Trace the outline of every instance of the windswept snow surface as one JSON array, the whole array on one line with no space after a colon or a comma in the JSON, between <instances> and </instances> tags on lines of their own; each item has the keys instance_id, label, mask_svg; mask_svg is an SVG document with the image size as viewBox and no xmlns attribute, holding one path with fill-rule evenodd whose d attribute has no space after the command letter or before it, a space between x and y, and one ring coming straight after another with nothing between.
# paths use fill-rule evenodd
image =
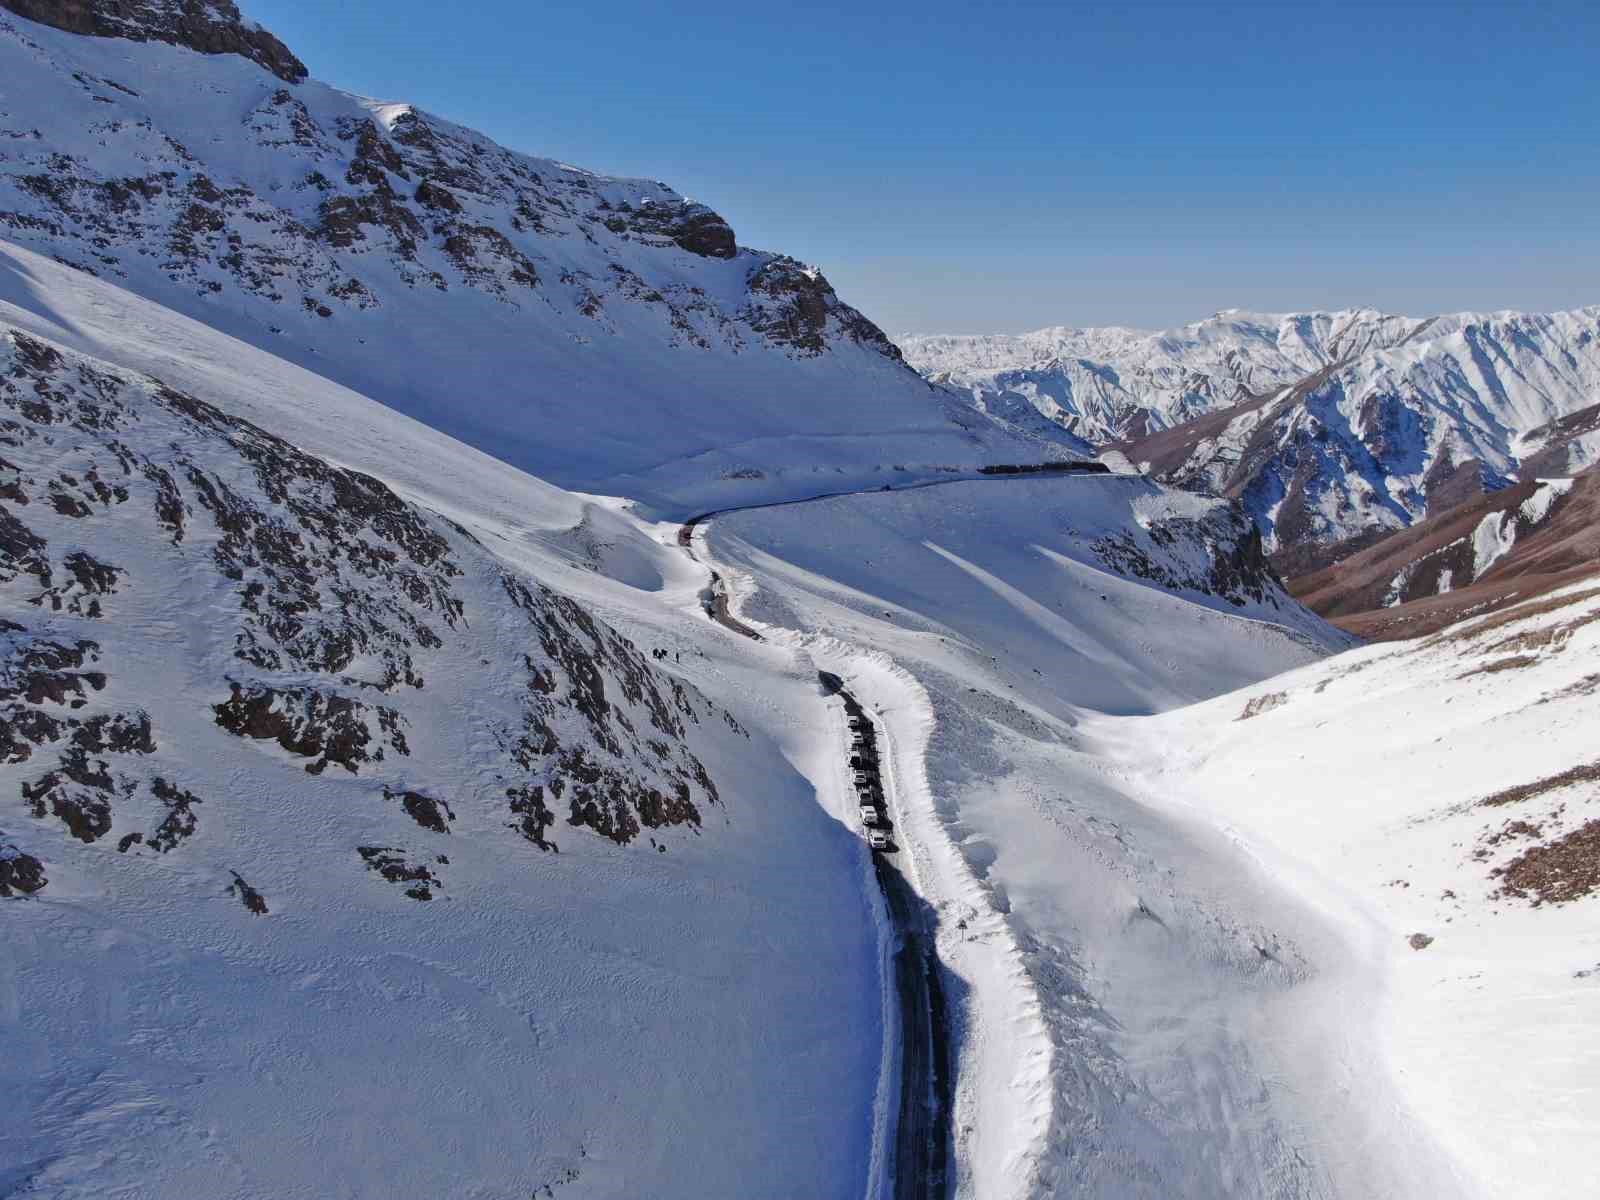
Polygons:
<instances>
[{"instance_id":1,"label":"windswept snow surface","mask_svg":"<svg viewBox=\"0 0 1600 1200\"><path fill-rule=\"evenodd\" d=\"M940 950L957 998L959 1196L1333 1196L1313 1115L1348 1130L1349 1114L1311 1114L1294 1088L1330 1064L1284 1052L1280 1026L1309 970L1293 956L1265 957L1289 936L1322 937L1314 916L1289 910L1225 838L1197 823L1147 809L1108 781L1108 765L1079 732L1094 712L1145 713L1190 702L1316 659L1348 641L1263 583L1258 596L1198 586L1210 557L1242 535L1224 506L1123 477L1025 481L997 488L974 482L898 494L873 494L722 516L709 526L710 549L766 638L845 676L853 692L880 714L894 774L903 865L940 916ZM1160 575L1175 595L1138 576L1138 569Z\"/></svg>"}]
</instances>

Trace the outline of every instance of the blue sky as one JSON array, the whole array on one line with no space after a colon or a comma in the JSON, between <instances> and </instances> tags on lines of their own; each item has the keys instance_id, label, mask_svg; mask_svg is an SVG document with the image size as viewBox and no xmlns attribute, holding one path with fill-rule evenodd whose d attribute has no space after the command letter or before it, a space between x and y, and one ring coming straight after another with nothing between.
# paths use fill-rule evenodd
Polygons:
<instances>
[{"instance_id":1,"label":"blue sky","mask_svg":"<svg viewBox=\"0 0 1600 1200\"><path fill-rule=\"evenodd\" d=\"M724 213L745 245L781 250L821 266L841 293L891 332L1013 331L1053 324L1175 325L1226 307L1273 309L1369 305L1401 311L1569 307L1600 302L1600 13L1593 3L1174 4L918 3L572 2L243 0L247 13L278 33L322 79L364 94L408 101L482 130L507 145L607 172L658 178Z\"/></svg>"}]
</instances>

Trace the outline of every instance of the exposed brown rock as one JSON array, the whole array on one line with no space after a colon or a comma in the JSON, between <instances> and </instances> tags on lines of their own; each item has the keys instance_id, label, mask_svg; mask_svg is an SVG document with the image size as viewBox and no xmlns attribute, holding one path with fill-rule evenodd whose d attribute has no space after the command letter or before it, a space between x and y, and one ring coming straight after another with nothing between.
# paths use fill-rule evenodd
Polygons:
<instances>
[{"instance_id":1,"label":"exposed brown rock","mask_svg":"<svg viewBox=\"0 0 1600 1200\"><path fill-rule=\"evenodd\" d=\"M1600 819L1595 819L1547 843L1528 848L1506 865L1491 872L1501 881L1498 895L1527 899L1536 907L1549 903L1567 903L1600 892Z\"/></svg>"},{"instance_id":2,"label":"exposed brown rock","mask_svg":"<svg viewBox=\"0 0 1600 1200\"><path fill-rule=\"evenodd\" d=\"M39 859L7 843L0 842L0 897L11 897L18 894L26 895L36 893L45 887L48 881L44 873L43 865Z\"/></svg>"},{"instance_id":3,"label":"exposed brown rock","mask_svg":"<svg viewBox=\"0 0 1600 1200\"><path fill-rule=\"evenodd\" d=\"M430 901L433 897L433 888L439 886L439 879L428 866L408 862L404 851L392 847L362 846L357 848L359 854L369 869L376 872L390 882L411 884L404 890L407 896L420 901Z\"/></svg>"},{"instance_id":4,"label":"exposed brown rock","mask_svg":"<svg viewBox=\"0 0 1600 1200\"><path fill-rule=\"evenodd\" d=\"M1591 469L1576 477L1569 493L1554 500L1544 521L1533 527L1514 514L1539 486L1531 480L1480 498L1374 540L1360 539L1329 551L1329 565L1289 579L1290 591L1303 603L1341 627L1366 639L1385 640L1428 635L1475 613L1497 611L1600 573L1600 472ZM1519 522L1513 549L1475 580L1437 595L1441 573L1448 570L1458 582L1465 579L1472 564L1471 536L1481 520L1494 513ZM1398 605L1382 605L1396 577L1406 573Z\"/></svg>"},{"instance_id":5,"label":"exposed brown rock","mask_svg":"<svg viewBox=\"0 0 1600 1200\"><path fill-rule=\"evenodd\" d=\"M259 740L274 740L289 753L314 760L306 764L306 772L319 775L329 763L336 763L355 775L360 764L383 761L385 743L402 755L410 753L399 725L405 720L392 709L369 706L352 698L309 688L276 689L262 683L247 688L232 682L230 699L213 706L216 724L239 736Z\"/></svg>"},{"instance_id":6,"label":"exposed brown rock","mask_svg":"<svg viewBox=\"0 0 1600 1200\"><path fill-rule=\"evenodd\" d=\"M72 33L141 41L158 41L187 47L205 54L236 54L251 60L289 83L299 83L307 77L307 68L272 33L245 23L233 0L0 0L0 6L28 19Z\"/></svg>"},{"instance_id":7,"label":"exposed brown rock","mask_svg":"<svg viewBox=\"0 0 1600 1200\"><path fill-rule=\"evenodd\" d=\"M394 792L385 789L386 798L399 798L405 812L423 828L439 833L449 833L448 822L454 820L454 814L447 803L414 791Z\"/></svg>"},{"instance_id":8,"label":"exposed brown rock","mask_svg":"<svg viewBox=\"0 0 1600 1200\"><path fill-rule=\"evenodd\" d=\"M1583 783L1600 783L1600 760L1590 764L1576 766L1565 771L1525 784L1505 789L1482 799L1478 804L1488 807L1498 807L1526 801L1559 789Z\"/></svg>"},{"instance_id":9,"label":"exposed brown rock","mask_svg":"<svg viewBox=\"0 0 1600 1200\"><path fill-rule=\"evenodd\" d=\"M269 911L268 906L262 894L250 885L236 872L232 872L233 882L228 889L230 893L236 895L249 911L257 915L267 915Z\"/></svg>"}]
</instances>

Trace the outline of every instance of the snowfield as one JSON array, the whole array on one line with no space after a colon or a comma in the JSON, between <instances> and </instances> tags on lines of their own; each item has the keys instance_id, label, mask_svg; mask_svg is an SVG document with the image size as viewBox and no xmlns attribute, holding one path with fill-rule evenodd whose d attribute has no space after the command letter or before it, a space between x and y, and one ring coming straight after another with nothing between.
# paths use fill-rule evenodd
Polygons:
<instances>
[{"instance_id":1,"label":"snowfield","mask_svg":"<svg viewBox=\"0 0 1600 1200\"><path fill-rule=\"evenodd\" d=\"M1598 816L1593 782L1555 791L1529 810L1473 809L1489 793L1592 761L1595 644L1594 599L1479 636L1322 656L1347 644L1317 621L1281 628L1269 601L1234 607L1214 596L1170 594L1106 573L1091 548L1099 533L1173 504L1141 481L1080 479L985 493L979 483L729 515L712 524L709 543L764 635L843 675L890 731L911 869L941 919L940 955L966 1007L959 1029L959 1196L1587 1196L1596 1186L1584 1139L1600 1114L1592 1054L1574 1048L1594 1014L1600 950L1592 896L1557 905L1501 895L1494 869ZM1459 679L1507 635L1554 647L1521 668ZM1536 831L1496 834L1525 816ZM1436 939L1414 951L1412 933Z\"/></svg>"},{"instance_id":2,"label":"snowfield","mask_svg":"<svg viewBox=\"0 0 1600 1200\"><path fill-rule=\"evenodd\" d=\"M0 1041L15 1074L0 1122L0 1181L29 1195L569 1194L595 1196L859 1193L875 1152L875 1092L884 1051L879 946L864 847L817 802L814 758L829 736L814 681L757 668L692 619L703 575L632 519L511 472L465 474L448 466L477 456L377 406L283 369L300 390L240 399L257 420L313 402L377 429L395 478L432 481L449 504L489 484L470 530L416 494L404 499L150 379L7 330L0 337L0 390L8 415L4 573L6 862L42 862L43 889L7 903ZM498 525L495 504L515 503L525 525Z\"/></svg>"},{"instance_id":3,"label":"snowfield","mask_svg":"<svg viewBox=\"0 0 1600 1200\"><path fill-rule=\"evenodd\" d=\"M955 1063L951 1193L962 1200L1504 1200L1588 1200L1600 1192L1593 1142L1600 1120L1600 589L1592 580L1478 613L1424 639L1363 647L1292 600L1264 556L1289 515L1315 533L1414 519L1432 488L1508 473L1530 452L1575 463L1589 452L1596 312L1411 321L1366 311L1275 319L1234 312L1163 336L1111 331L925 344L968 389L1025 352L1019 378L972 400L924 380L812 267L740 246L720 216L666 188L520 155L407 105L363 100L303 78L289 52L262 32L239 54L72 34L0 17L0 488L0 1164L0 1197L855 1198L893 1197L902 1033L891 968L898 941L861 830L832 672L874 716L898 867L931 910ZM1220 418L1173 468L1244 498L1242 506L1127 473L969 478L982 466L1082 454L1091 435L1152 433L1198 413ZM1588 487L1555 480L1462 533L1472 557L1440 590L1518 558ZM176 22L167 0L138 0L116 22ZM720 596L759 639L706 618ZM1288 468L1331 446L1322 483Z\"/></svg>"},{"instance_id":4,"label":"snowfield","mask_svg":"<svg viewBox=\"0 0 1600 1200\"><path fill-rule=\"evenodd\" d=\"M1198 706L1142 721L1103 720L1085 734L1103 742L1136 795L1161 811L1178 811L1223 829L1275 884L1320 910L1349 948L1345 1017L1358 1014L1397 1099L1456 1165L1456 1186L1434 1194L1578 1198L1600 1192L1600 1167L1593 1161L1593 1131L1600 1120L1600 1052L1592 1031L1600 1009L1600 922L1595 832L1600 816L1595 728L1600 728L1600 596L1581 585L1419 641L1369 647ZM1390 1112L1367 1095L1377 1121Z\"/></svg>"}]
</instances>

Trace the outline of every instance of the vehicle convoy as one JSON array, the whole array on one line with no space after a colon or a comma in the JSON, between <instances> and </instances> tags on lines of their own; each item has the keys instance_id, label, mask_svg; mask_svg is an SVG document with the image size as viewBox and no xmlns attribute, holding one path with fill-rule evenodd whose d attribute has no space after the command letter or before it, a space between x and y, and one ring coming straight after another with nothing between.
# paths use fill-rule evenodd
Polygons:
<instances>
[{"instance_id":1,"label":"vehicle convoy","mask_svg":"<svg viewBox=\"0 0 1600 1200\"><path fill-rule=\"evenodd\" d=\"M872 723L858 704L846 694L846 708L851 738L849 764L859 804L859 811L867 842L873 851L888 851L894 848L887 831L889 824L885 808L885 800Z\"/></svg>"}]
</instances>

